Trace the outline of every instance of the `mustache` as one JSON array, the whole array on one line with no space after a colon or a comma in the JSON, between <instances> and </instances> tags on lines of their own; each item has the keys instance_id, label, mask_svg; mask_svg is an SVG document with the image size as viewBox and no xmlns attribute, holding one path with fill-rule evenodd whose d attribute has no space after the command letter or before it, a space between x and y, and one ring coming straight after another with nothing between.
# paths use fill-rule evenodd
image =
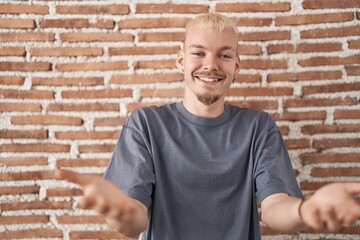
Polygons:
<instances>
[{"instance_id":1,"label":"mustache","mask_svg":"<svg viewBox=\"0 0 360 240\"><path fill-rule=\"evenodd\" d=\"M225 78L226 76L227 75L218 72L210 71L197 71L192 74L195 76L209 77L216 78Z\"/></svg>"}]
</instances>

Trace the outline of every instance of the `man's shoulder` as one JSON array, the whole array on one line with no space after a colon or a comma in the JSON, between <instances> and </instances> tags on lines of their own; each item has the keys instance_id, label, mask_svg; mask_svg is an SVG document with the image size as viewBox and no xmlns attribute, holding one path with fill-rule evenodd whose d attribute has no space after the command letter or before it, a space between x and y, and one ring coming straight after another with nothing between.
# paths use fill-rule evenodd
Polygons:
<instances>
[{"instance_id":1,"label":"man's shoulder","mask_svg":"<svg viewBox=\"0 0 360 240\"><path fill-rule=\"evenodd\" d=\"M156 120L155 121L159 120L163 118L169 117L169 115L173 114L173 110L175 103L170 103L168 104L143 106L136 109L130 114L127 120L127 124L132 123L143 123Z\"/></svg>"}]
</instances>

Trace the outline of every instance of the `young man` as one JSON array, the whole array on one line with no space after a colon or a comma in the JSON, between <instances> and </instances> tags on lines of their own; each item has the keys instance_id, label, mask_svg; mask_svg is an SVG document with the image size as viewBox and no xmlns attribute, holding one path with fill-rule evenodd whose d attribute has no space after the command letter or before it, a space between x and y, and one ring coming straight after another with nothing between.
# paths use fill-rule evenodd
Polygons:
<instances>
[{"instance_id":1,"label":"young man","mask_svg":"<svg viewBox=\"0 0 360 240\"><path fill-rule=\"evenodd\" d=\"M266 112L240 108L225 104L225 97L240 68L241 63L237 53L237 28L228 18L218 14L204 14L190 21L186 28L186 35L183 50L179 52L176 65L183 72L185 93L183 102L156 107L141 108L133 112L124 125L121 135L105 175L106 180L99 177L84 175L65 170L58 170L54 173L60 179L65 179L81 185L84 191L84 196L80 201L80 207L94 209L105 215L110 225L126 236L135 237L144 231L143 239L153 240L176 239L196 240L243 239L261 239L257 207L260 203L262 221L275 230L286 232L295 232L307 226L320 230L336 231L343 226L354 223L360 217L360 207L352 196L360 192L360 183L338 183L325 186L304 202L294 176L292 167L280 133L273 120Z\"/></svg>"}]
</instances>

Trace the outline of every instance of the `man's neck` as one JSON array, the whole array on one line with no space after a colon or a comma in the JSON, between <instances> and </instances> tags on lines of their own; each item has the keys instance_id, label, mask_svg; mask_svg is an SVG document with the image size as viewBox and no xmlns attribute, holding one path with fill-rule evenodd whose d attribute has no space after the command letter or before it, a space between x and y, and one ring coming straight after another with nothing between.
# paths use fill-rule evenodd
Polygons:
<instances>
[{"instance_id":1,"label":"man's neck","mask_svg":"<svg viewBox=\"0 0 360 240\"><path fill-rule=\"evenodd\" d=\"M196 99L197 100L186 98L184 98L183 103L185 109L194 115L201 117L212 118L214 118L220 116L224 111L224 99L219 99L215 102L210 105L205 105L207 104L202 103Z\"/></svg>"}]
</instances>

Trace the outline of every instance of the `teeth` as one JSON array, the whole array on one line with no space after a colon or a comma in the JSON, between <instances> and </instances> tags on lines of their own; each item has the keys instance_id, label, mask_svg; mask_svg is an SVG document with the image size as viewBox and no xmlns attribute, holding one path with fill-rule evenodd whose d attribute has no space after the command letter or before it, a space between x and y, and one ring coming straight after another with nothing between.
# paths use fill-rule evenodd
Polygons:
<instances>
[{"instance_id":1,"label":"teeth","mask_svg":"<svg viewBox=\"0 0 360 240\"><path fill-rule=\"evenodd\" d=\"M198 78L201 80L207 82L215 82L219 80L220 79L215 78L201 77Z\"/></svg>"}]
</instances>

